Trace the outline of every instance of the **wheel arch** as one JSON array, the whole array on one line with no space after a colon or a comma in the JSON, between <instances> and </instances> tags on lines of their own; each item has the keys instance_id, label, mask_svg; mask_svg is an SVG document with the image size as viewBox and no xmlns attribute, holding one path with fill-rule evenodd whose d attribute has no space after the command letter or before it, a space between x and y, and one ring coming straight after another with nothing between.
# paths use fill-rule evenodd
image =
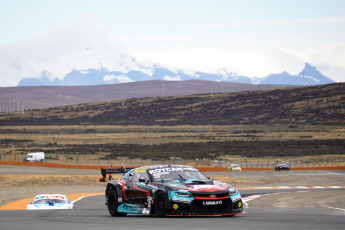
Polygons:
<instances>
[{"instance_id":1,"label":"wheel arch","mask_svg":"<svg viewBox=\"0 0 345 230\"><path fill-rule=\"evenodd\" d=\"M110 191L113 190L115 191L118 196L122 197L122 186L118 184L110 183L108 183L106 189L105 194L106 198L108 196Z\"/></svg>"}]
</instances>

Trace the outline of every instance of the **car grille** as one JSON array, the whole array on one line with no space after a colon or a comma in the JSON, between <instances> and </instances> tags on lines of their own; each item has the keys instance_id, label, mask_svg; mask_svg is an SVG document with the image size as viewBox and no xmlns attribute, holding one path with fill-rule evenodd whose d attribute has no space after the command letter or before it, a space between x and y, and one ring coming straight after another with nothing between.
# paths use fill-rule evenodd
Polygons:
<instances>
[{"instance_id":1,"label":"car grille","mask_svg":"<svg viewBox=\"0 0 345 230\"><path fill-rule=\"evenodd\" d=\"M216 213L223 213L230 212L231 210L231 201L229 198L227 199L209 200L197 199L192 202L192 205L194 210L199 213L211 213L209 212Z\"/></svg>"},{"instance_id":2,"label":"car grille","mask_svg":"<svg viewBox=\"0 0 345 230\"><path fill-rule=\"evenodd\" d=\"M216 193L212 194L208 193L194 193L193 191L192 195L195 197L206 197L204 198L212 197L216 197L218 198L223 197L227 197L229 194L229 192L223 193L225 192L220 193Z\"/></svg>"}]
</instances>

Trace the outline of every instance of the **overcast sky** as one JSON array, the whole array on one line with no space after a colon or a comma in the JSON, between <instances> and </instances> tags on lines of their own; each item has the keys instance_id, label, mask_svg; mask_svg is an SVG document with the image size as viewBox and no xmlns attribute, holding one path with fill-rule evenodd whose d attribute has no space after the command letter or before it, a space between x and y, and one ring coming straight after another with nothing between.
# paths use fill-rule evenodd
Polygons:
<instances>
[{"instance_id":1,"label":"overcast sky","mask_svg":"<svg viewBox=\"0 0 345 230\"><path fill-rule=\"evenodd\" d=\"M345 82L345 1L341 0L212 0L205 1L201 0L0 0L0 86L16 86L21 78L28 77L39 77L43 70L49 71L53 77L61 78L74 68L82 69L106 67L110 69L116 69L129 63L132 56L139 62L159 63L170 67L216 73L218 69L224 68L231 72L252 77L264 77L269 74L286 71L292 74L298 74L307 62L316 67L321 73L337 82Z\"/></svg>"}]
</instances>

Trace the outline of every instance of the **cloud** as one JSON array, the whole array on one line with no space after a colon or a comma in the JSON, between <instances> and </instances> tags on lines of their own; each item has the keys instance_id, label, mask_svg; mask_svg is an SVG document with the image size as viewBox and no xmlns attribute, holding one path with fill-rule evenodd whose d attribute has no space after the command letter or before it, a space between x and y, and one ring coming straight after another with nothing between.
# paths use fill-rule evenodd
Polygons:
<instances>
[{"instance_id":1,"label":"cloud","mask_svg":"<svg viewBox=\"0 0 345 230\"><path fill-rule=\"evenodd\" d=\"M111 71L119 71L126 72L130 69L139 69L138 65L121 43L114 41L113 37L108 34L107 30L99 26L88 18L80 18L69 24L62 24L44 34L25 40L7 45L0 46L0 72L1 76L0 86L15 86L22 78L33 77L40 77L42 71L46 70L52 73L52 78L57 77L61 79L68 73L74 69L85 70L91 68L98 69L102 67L107 68Z\"/></svg>"},{"instance_id":2,"label":"cloud","mask_svg":"<svg viewBox=\"0 0 345 230\"><path fill-rule=\"evenodd\" d=\"M334 24L345 23L345 17L326 17L322 18L309 18L301 19L279 20L260 21L240 22L231 23L219 24L199 25L191 26L185 26L181 28L187 30L194 29L209 29L222 28L243 27L247 27L268 26L274 26L295 25L327 25Z\"/></svg>"}]
</instances>

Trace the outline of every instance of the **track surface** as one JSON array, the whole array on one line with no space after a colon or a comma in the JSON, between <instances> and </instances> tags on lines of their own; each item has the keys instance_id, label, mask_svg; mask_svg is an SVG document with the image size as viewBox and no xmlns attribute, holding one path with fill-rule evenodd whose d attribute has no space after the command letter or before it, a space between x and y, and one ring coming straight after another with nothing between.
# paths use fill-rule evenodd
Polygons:
<instances>
[{"instance_id":1,"label":"track surface","mask_svg":"<svg viewBox=\"0 0 345 230\"><path fill-rule=\"evenodd\" d=\"M160 218L155 216L139 215L129 215L126 217L111 217L108 212L107 208L104 204L104 195L98 195L82 199L75 203L75 210L51 210L29 211L26 210L0 211L0 230L11 229L40 230L47 229L52 230L67 229L71 230L118 229L173 229L237 229L235 230L250 229L266 230L275 229L344 229L345 223L345 209L319 208L290 208L292 207L281 208L259 207L250 207L245 209L246 214L232 217L210 217L206 218L194 217L188 217ZM279 192L291 192L304 191L307 189L240 189L241 193L244 197L255 194L263 194ZM304 176L313 175L317 176L326 175L340 175L342 179L345 175L345 171L329 171L307 172L299 171L301 172L289 172L288 175L297 175ZM333 189L312 189L311 194L314 191L330 191ZM60 170L55 169L48 173L54 174ZM272 172L260 172L261 175L269 174ZM256 172L251 172L246 174L255 176ZM322 197L319 199L327 199L327 197ZM345 194L345 188L338 191L344 191ZM341 179L341 183L345 181Z\"/></svg>"},{"instance_id":2,"label":"track surface","mask_svg":"<svg viewBox=\"0 0 345 230\"><path fill-rule=\"evenodd\" d=\"M232 217L186 218L182 217L166 218L160 218L155 216L133 215L129 215L126 217L111 217L108 213L105 205L103 196L96 196L83 199L76 203L74 210L23 211L0 211L0 229L24 229L28 230L33 229L42 229L57 230L62 229L77 230L111 229L115 228L120 229L150 229L154 228L165 229L230 229L263 229L267 230L272 229L344 229L345 223L345 211L339 210L334 210L325 208L319 209L304 208L300 209L288 208L246 208L246 214Z\"/></svg>"}]
</instances>

